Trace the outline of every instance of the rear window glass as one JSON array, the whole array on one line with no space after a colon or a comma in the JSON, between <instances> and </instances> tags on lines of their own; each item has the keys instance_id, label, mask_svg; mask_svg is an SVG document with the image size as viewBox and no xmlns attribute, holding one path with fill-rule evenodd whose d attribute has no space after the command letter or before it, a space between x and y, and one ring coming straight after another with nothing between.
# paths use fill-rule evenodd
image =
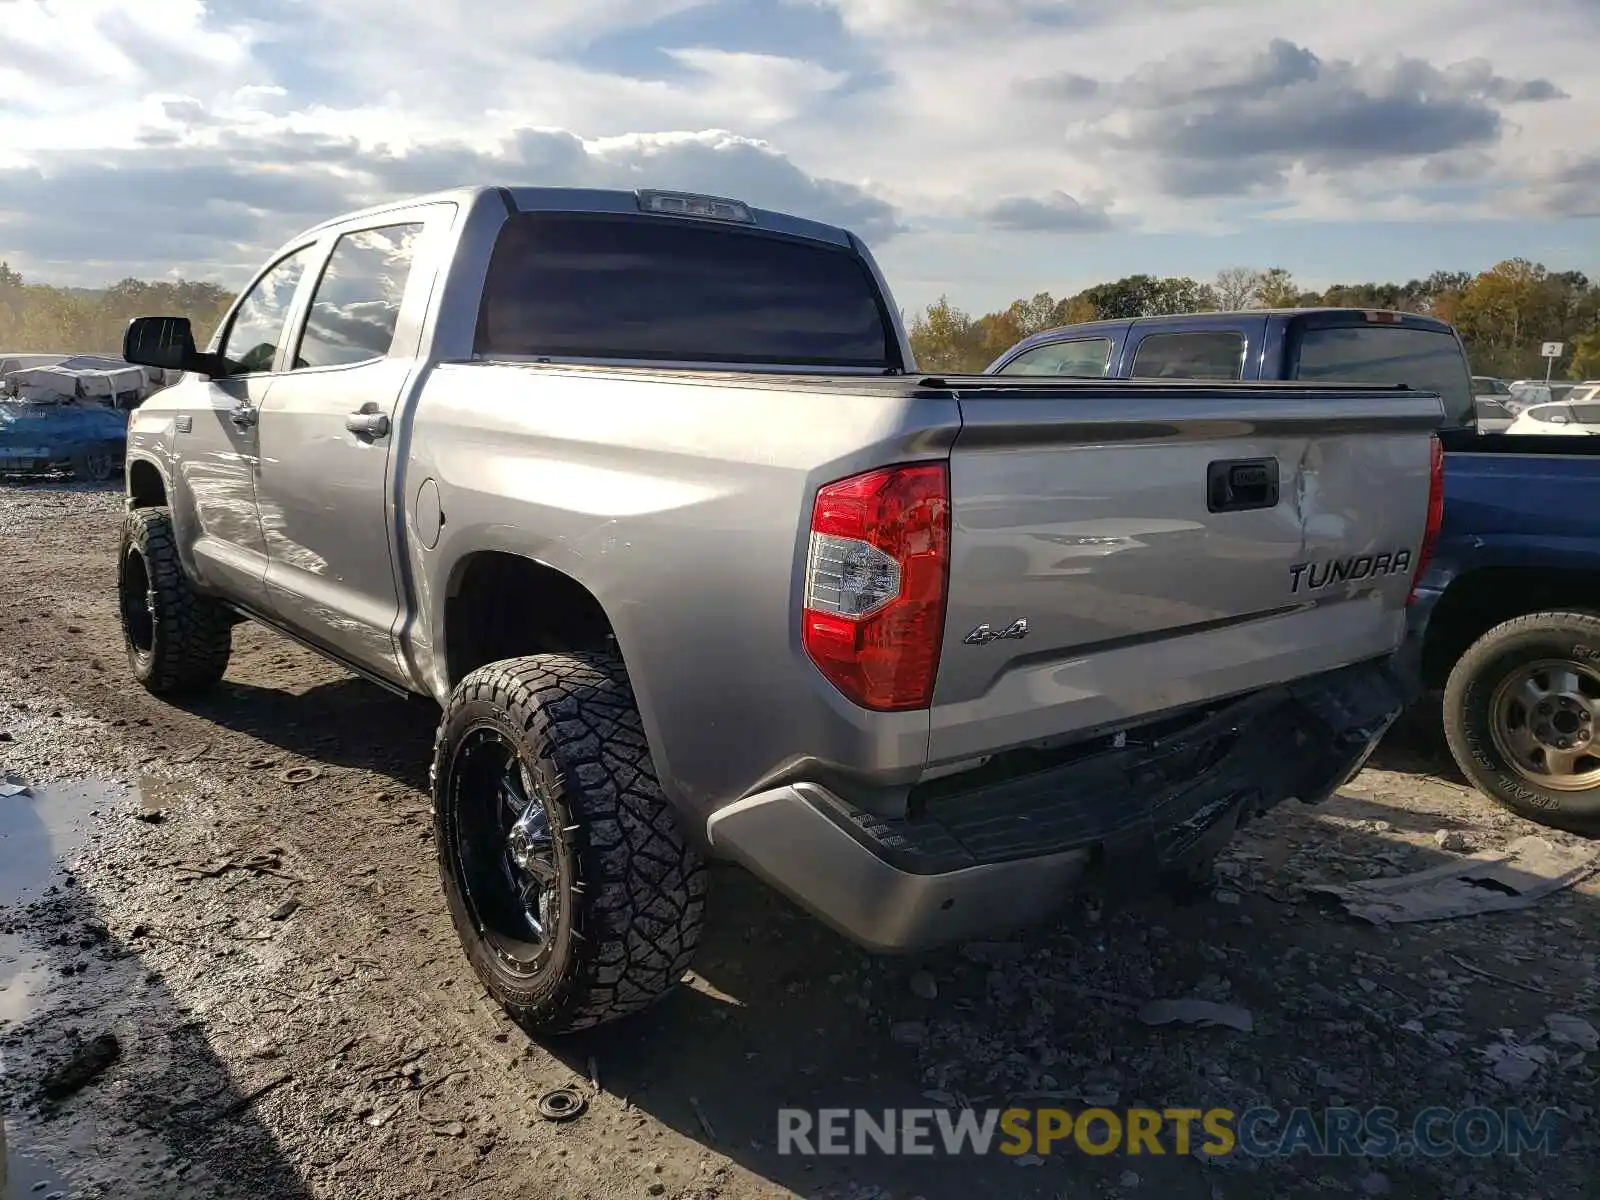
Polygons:
<instances>
[{"instance_id":1,"label":"rear window glass","mask_svg":"<svg viewBox=\"0 0 1600 1200\"><path fill-rule=\"evenodd\" d=\"M1471 379L1461 350L1454 337L1444 331L1364 324L1358 326L1314 327L1304 329L1299 337L1297 370L1292 377L1303 381L1399 385L1440 394L1452 424L1470 424L1474 410Z\"/></svg>"},{"instance_id":2,"label":"rear window glass","mask_svg":"<svg viewBox=\"0 0 1600 1200\"><path fill-rule=\"evenodd\" d=\"M871 275L853 252L822 243L670 218L535 213L516 216L503 229L492 255L480 315L476 350L485 355L879 367L902 366Z\"/></svg>"},{"instance_id":3,"label":"rear window glass","mask_svg":"<svg viewBox=\"0 0 1600 1200\"><path fill-rule=\"evenodd\" d=\"M1226 331L1197 331L1189 332L1149 334L1139 343L1130 375L1137 378L1162 378L1236 380L1241 378L1245 342L1242 334Z\"/></svg>"},{"instance_id":4,"label":"rear window glass","mask_svg":"<svg viewBox=\"0 0 1600 1200\"><path fill-rule=\"evenodd\" d=\"M1097 378L1104 377L1109 362L1111 342L1103 337L1056 342L1033 348L1019 355L1003 366L998 373L1008 375L1038 375Z\"/></svg>"}]
</instances>

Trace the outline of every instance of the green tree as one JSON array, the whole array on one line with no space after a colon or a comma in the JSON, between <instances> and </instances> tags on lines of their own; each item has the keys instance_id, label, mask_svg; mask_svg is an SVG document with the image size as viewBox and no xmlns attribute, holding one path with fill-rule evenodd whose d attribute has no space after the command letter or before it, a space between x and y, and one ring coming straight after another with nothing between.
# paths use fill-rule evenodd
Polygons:
<instances>
[{"instance_id":1,"label":"green tree","mask_svg":"<svg viewBox=\"0 0 1600 1200\"><path fill-rule=\"evenodd\" d=\"M1213 288L1188 277L1155 277L1145 273L1094 286L1078 294L1091 305L1101 319L1128 318L1214 310L1217 302Z\"/></svg>"},{"instance_id":2,"label":"green tree","mask_svg":"<svg viewBox=\"0 0 1600 1200\"><path fill-rule=\"evenodd\" d=\"M1572 358L1569 369L1570 378L1577 380L1600 378L1600 329L1575 336L1572 343Z\"/></svg>"},{"instance_id":3,"label":"green tree","mask_svg":"<svg viewBox=\"0 0 1600 1200\"><path fill-rule=\"evenodd\" d=\"M194 325L198 343L205 344L231 302L231 295L215 284L181 280L146 281L129 278L97 292L27 283L7 264L0 264L0 350L46 352L119 354L127 322L137 315L156 314L187 316Z\"/></svg>"}]
</instances>

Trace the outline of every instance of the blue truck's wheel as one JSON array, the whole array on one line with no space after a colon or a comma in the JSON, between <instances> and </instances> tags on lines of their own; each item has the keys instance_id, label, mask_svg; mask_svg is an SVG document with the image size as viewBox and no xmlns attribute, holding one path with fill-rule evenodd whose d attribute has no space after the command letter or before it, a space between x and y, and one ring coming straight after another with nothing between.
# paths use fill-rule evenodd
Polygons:
<instances>
[{"instance_id":1,"label":"blue truck's wheel","mask_svg":"<svg viewBox=\"0 0 1600 1200\"><path fill-rule=\"evenodd\" d=\"M1458 766L1481 791L1508 808L1545 826L1600 836L1600 615L1581 612L1546 612L1522 616L1500 624L1478 639L1457 662L1446 684L1443 715L1447 741Z\"/></svg>"},{"instance_id":2,"label":"blue truck's wheel","mask_svg":"<svg viewBox=\"0 0 1600 1200\"><path fill-rule=\"evenodd\" d=\"M150 692L164 696L202 690L217 683L225 672L231 652L232 612L220 603L195 591L183 571L168 509L146 508L129 511L123 522L118 569L119 610L129 662L136 679Z\"/></svg>"},{"instance_id":3,"label":"blue truck's wheel","mask_svg":"<svg viewBox=\"0 0 1600 1200\"><path fill-rule=\"evenodd\" d=\"M706 872L699 854L686 842L659 787L625 670L615 654L541 654L492 664L472 672L457 686L441 718L431 774L439 867L453 923L475 972L493 997L531 1032L557 1035L603 1024L643 1009L675 986L687 970L699 941L705 906Z\"/></svg>"}]
</instances>

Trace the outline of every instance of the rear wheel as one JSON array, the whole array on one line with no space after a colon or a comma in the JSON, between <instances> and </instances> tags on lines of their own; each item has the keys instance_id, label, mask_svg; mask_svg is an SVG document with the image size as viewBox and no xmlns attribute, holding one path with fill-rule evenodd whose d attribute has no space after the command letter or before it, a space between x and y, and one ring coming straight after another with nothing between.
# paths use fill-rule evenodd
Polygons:
<instances>
[{"instance_id":1,"label":"rear wheel","mask_svg":"<svg viewBox=\"0 0 1600 1200\"><path fill-rule=\"evenodd\" d=\"M448 703L439 728L432 777L440 871L454 926L475 972L493 997L532 1032L558 1034L603 1024L643 1009L675 986L688 968L700 937L707 879L702 859L685 840L659 787L625 670L612 654L537 655L490 664L464 678Z\"/></svg>"},{"instance_id":2,"label":"rear wheel","mask_svg":"<svg viewBox=\"0 0 1600 1200\"><path fill-rule=\"evenodd\" d=\"M169 513L165 508L146 508L129 511L123 522L118 575L119 609L128 657L134 675L146 689L157 695L172 695L201 690L217 683L225 672L231 652L231 610L193 589L180 562Z\"/></svg>"},{"instance_id":3,"label":"rear wheel","mask_svg":"<svg viewBox=\"0 0 1600 1200\"><path fill-rule=\"evenodd\" d=\"M1547 826L1600 836L1600 616L1578 612L1545 612L1516 618L1493 628L1470 647L1450 673L1444 696L1444 728L1453 757L1470 780L1491 798L1523 816Z\"/></svg>"}]
</instances>

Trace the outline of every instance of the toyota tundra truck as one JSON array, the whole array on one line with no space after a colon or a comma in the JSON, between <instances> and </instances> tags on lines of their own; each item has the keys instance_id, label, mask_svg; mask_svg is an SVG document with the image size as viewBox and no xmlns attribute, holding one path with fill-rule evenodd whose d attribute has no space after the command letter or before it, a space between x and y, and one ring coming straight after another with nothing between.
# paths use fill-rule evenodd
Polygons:
<instances>
[{"instance_id":1,"label":"toyota tundra truck","mask_svg":"<svg viewBox=\"0 0 1600 1200\"><path fill-rule=\"evenodd\" d=\"M438 864L450 913L469 961L492 996L535 1033L569 1032L636 1012L670 989L688 968L705 920L708 859L738 862L863 948L916 951L1044 919L1079 887L1146 888L1195 877L1241 823L1290 798L1317 803L1350 778L1414 691L1407 608L1439 519L1441 398L1405 387L938 377L920 372L870 251L851 232L723 198L672 192L483 187L442 193L336 218L286 243L245 289L204 351L182 317L136 318L125 333L127 361L186 373L131 415L118 588L130 667L146 689L171 698L220 683L238 621L259 621L381 686L442 706L430 771Z\"/></svg>"}]
</instances>

